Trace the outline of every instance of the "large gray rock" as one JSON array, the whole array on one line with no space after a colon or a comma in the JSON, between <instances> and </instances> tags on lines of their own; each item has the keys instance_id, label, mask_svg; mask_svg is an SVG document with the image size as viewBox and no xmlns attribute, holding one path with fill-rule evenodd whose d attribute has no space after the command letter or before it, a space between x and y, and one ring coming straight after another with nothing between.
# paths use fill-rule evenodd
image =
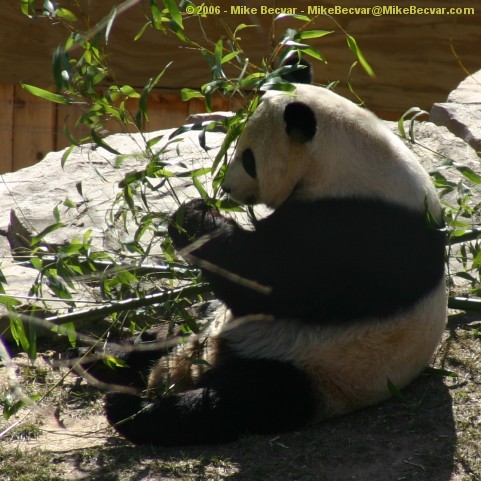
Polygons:
<instances>
[{"instance_id":1,"label":"large gray rock","mask_svg":"<svg viewBox=\"0 0 481 481\"><path fill-rule=\"evenodd\" d=\"M459 85L448 97L447 102L434 104L430 113L430 121L440 126L445 126L456 135L464 140L477 151L481 153L481 72L480 70L463 81Z\"/></svg>"},{"instance_id":2,"label":"large gray rock","mask_svg":"<svg viewBox=\"0 0 481 481\"><path fill-rule=\"evenodd\" d=\"M66 225L45 236L45 243L54 246L62 245L91 228L95 247L116 251L119 247L117 241L126 233L117 231L119 223L114 217L121 204L119 182L130 172L141 170L146 164L145 143L150 139L161 135L165 139L157 144L154 153L158 152L168 141L170 130L146 134L117 134L106 139L109 145L122 154L122 162L118 165L118 156L103 149L87 145L75 148L62 168L62 157L65 151L50 153L38 164L14 173L4 175L0 190L2 210L0 214L0 233L7 235L12 245L16 247L28 244L28 238L41 232L55 222L54 209L58 208L61 222ZM199 145L197 132L192 131L185 134L172 144L158 159L166 165L165 170L187 171L211 165L213 156L223 139L222 133L210 133L208 137L209 146L214 149L206 153ZM144 210L151 207L156 210L167 211L187 197L197 195L191 180L186 177L167 179L171 189L166 188L147 192L148 206L141 206ZM152 183L160 185L161 181L153 179Z\"/></svg>"},{"instance_id":3,"label":"large gray rock","mask_svg":"<svg viewBox=\"0 0 481 481\"><path fill-rule=\"evenodd\" d=\"M198 132L193 131L176 138L163 153L164 146L169 143L169 134L173 131L161 131L145 135L119 134L109 137L106 143L122 154L120 166L118 156L103 149L89 145L74 148L63 168L62 159L65 152L52 152L36 165L4 176L0 185L0 243L1 269L7 280L5 293L22 301L21 312L29 312L32 305L36 306L36 315L45 316L66 313L73 305L57 299L46 282L40 300L28 294L38 275L25 255L31 239L60 220L62 226L48 233L41 242L40 254L53 254L74 239L82 239L85 232L91 231L92 249L109 251L114 259L134 265L139 262L138 255L129 251L128 245L137 228L136 217L152 212L169 214L186 198L200 197L189 176L151 179L154 189L134 194L134 201L138 209L135 217L123 211L126 204L119 183L130 173L141 170L147 165L146 142L158 136L164 137L153 147L154 155L162 151L158 158L168 171L186 172L210 166L224 136L218 133L208 133L207 142L211 150L205 151L199 146ZM75 309L91 307L99 298L92 283L75 282L72 291ZM149 260L162 252L156 231L162 231L162 223L160 219L154 229L143 236L144 248L149 251ZM0 333L6 332L9 320L6 308L0 302ZM198 177L207 187L211 182L202 177Z\"/></svg>"}]
</instances>

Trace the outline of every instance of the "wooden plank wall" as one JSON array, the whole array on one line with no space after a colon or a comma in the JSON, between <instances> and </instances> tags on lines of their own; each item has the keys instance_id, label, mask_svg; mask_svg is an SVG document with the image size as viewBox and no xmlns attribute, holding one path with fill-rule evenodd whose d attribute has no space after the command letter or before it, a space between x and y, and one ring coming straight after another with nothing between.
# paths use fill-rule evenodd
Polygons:
<instances>
[{"instance_id":1,"label":"wooden plank wall","mask_svg":"<svg viewBox=\"0 0 481 481\"><path fill-rule=\"evenodd\" d=\"M369 108L384 118L394 120L409 108L416 106L429 110L434 102L444 102L447 96L467 75L481 69L479 50L481 43L481 5L479 0L438 0L427 6L447 8L456 7L471 8L473 13L450 15L404 15L390 14L377 17L370 15L313 15L312 29L334 30L334 34L309 41L327 57L328 63L315 62L315 81L321 84L336 80L340 81L337 92L356 100L348 88L347 80L354 57L347 47L344 30L355 37L364 54L376 72L376 78L370 78L357 66L350 78L356 92ZM51 150L63 148L66 143L63 134L64 119L70 113L68 124L71 129L76 113L62 106L55 106L29 96L17 86L21 81L45 88L52 84L51 62L54 49L65 41L66 33L60 22L53 24L45 19L28 18L21 14L19 0L2 0L0 18L0 173L30 165ZM178 96L179 89L185 87L198 88L210 80L207 64L195 49L182 48L177 38L149 28L136 43L132 40L145 21L145 2L141 2L117 18L110 36L108 58L116 83L141 87L173 60L151 100L149 130L178 126L189 113L203 109L202 103L184 104ZM201 31L196 18L186 18L186 25L192 37L204 45L204 33L213 41L224 36L226 25L232 29L243 23L258 26L241 31L242 47L253 63L257 64L272 53L272 43L276 43L287 28L299 28L300 24L292 19L285 18L273 24L273 15L229 14L229 4L222 0L212 0L213 5L220 5L225 14L207 16ZM94 24L121 1L65 0L67 8L79 8L88 12L87 18ZM311 0L244 0L246 6L294 7L306 10L315 3ZM379 5L378 0L325 0L323 6L370 7ZM397 0L396 6L411 6L412 0Z\"/></svg>"},{"instance_id":2,"label":"wooden plank wall","mask_svg":"<svg viewBox=\"0 0 481 481\"><path fill-rule=\"evenodd\" d=\"M75 123L82 111L79 107L54 104L33 96L17 85L0 85L0 174L18 170L28 166L40 160L49 152L63 149L71 144L64 133L66 126L78 139L87 134L87 129L83 127L75 127ZM149 121L145 127L146 132L181 126L191 114L205 111L204 102L197 100L186 102L182 101L179 94L173 93L155 92L149 97L148 108ZM123 126L113 121L108 121L105 128L111 133L123 132ZM218 98L214 106L216 110L228 110L228 102ZM137 106L133 104L131 108L134 112Z\"/></svg>"},{"instance_id":3,"label":"wooden plank wall","mask_svg":"<svg viewBox=\"0 0 481 481\"><path fill-rule=\"evenodd\" d=\"M14 85L0 85L0 173L11 171L13 167L13 123Z\"/></svg>"}]
</instances>

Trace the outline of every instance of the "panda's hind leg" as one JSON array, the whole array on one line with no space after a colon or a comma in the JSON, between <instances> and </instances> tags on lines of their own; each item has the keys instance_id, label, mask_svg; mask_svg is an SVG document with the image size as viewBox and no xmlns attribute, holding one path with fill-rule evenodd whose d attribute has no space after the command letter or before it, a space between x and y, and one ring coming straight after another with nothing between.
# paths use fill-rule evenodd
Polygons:
<instances>
[{"instance_id":1,"label":"panda's hind leg","mask_svg":"<svg viewBox=\"0 0 481 481\"><path fill-rule=\"evenodd\" d=\"M314 417L316 406L315 394L307 375L290 363L272 360L236 359L226 361L204 374L193 390L167 395L151 400L145 400L139 397L120 393L113 393L107 396L106 412L109 422L126 438L137 444L154 444L166 446L224 442L236 440L239 436L248 433L267 434L293 430L301 427Z\"/></svg>"}]
</instances>

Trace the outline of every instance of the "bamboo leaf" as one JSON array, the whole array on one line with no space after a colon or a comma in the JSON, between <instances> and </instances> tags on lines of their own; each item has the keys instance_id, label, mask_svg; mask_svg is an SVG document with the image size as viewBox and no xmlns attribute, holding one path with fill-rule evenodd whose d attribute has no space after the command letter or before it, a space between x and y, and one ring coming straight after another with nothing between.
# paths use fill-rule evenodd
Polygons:
<instances>
[{"instance_id":1,"label":"bamboo leaf","mask_svg":"<svg viewBox=\"0 0 481 481\"><path fill-rule=\"evenodd\" d=\"M426 367L424 371L424 375L425 374L446 377L458 378L458 374L456 372L443 369L430 367Z\"/></svg>"},{"instance_id":2,"label":"bamboo leaf","mask_svg":"<svg viewBox=\"0 0 481 481\"><path fill-rule=\"evenodd\" d=\"M77 338L77 334L75 328L75 326L73 322L67 322L60 325L56 326L54 326L50 331L55 332L60 335L64 335L68 337L69 342L72 347L75 347Z\"/></svg>"},{"instance_id":3,"label":"bamboo leaf","mask_svg":"<svg viewBox=\"0 0 481 481\"><path fill-rule=\"evenodd\" d=\"M208 199L208 195L204 187L201 182L197 176L193 176L193 181L194 185L196 188L202 199Z\"/></svg>"},{"instance_id":4,"label":"bamboo leaf","mask_svg":"<svg viewBox=\"0 0 481 481\"><path fill-rule=\"evenodd\" d=\"M0 304L11 308L17 307L22 304L19 300L14 297L3 294L0 294Z\"/></svg>"},{"instance_id":5,"label":"bamboo leaf","mask_svg":"<svg viewBox=\"0 0 481 481\"><path fill-rule=\"evenodd\" d=\"M94 128L91 131L91 136L93 141L100 147L101 147L111 153L117 155L121 155L121 153L116 150L112 147L107 144L99 135Z\"/></svg>"},{"instance_id":6,"label":"bamboo leaf","mask_svg":"<svg viewBox=\"0 0 481 481\"><path fill-rule=\"evenodd\" d=\"M477 185L481 184L481 176L479 175L470 168L462 165L454 164L454 167L466 178L472 182Z\"/></svg>"},{"instance_id":7,"label":"bamboo leaf","mask_svg":"<svg viewBox=\"0 0 481 481\"><path fill-rule=\"evenodd\" d=\"M393 382L389 379L388 378L387 383L388 389L392 396L399 401L405 404L407 403L407 401L405 397Z\"/></svg>"},{"instance_id":8,"label":"bamboo leaf","mask_svg":"<svg viewBox=\"0 0 481 481\"><path fill-rule=\"evenodd\" d=\"M169 12L174 22L182 29L183 29L183 27L182 16L177 4L174 0L163 0L163 2L165 6Z\"/></svg>"},{"instance_id":9,"label":"bamboo leaf","mask_svg":"<svg viewBox=\"0 0 481 481\"><path fill-rule=\"evenodd\" d=\"M308 16L296 14L291 14L281 13L275 17L274 21L278 21L285 18L290 18L298 20L305 22L310 22L311 20Z\"/></svg>"},{"instance_id":10,"label":"bamboo leaf","mask_svg":"<svg viewBox=\"0 0 481 481\"><path fill-rule=\"evenodd\" d=\"M204 98L204 95L200 92L196 90L188 88L185 88L181 89L181 97L183 101L187 101L192 99L195 98Z\"/></svg>"},{"instance_id":11,"label":"bamboo leaf","mask_svg":"<svg viewBox=\"0 0 481 481\"><path fill-rule=\"evenodd\" d=\"M108 17L108 18L105 30L105 40L106 44L108 44L110 33L114 22L117 15L117 9L113 8Z\"/></svg>"},{"instance_id":12,"label":"bamboo leaf","mask_svg":"<svg viewBox=\"0 0 481 481\"><path fill-rule=\"evenodd\" d=\"M222 56L221 62L222 64L226 63L230 61L241 53L241 51L237 50L227 54L223 57Z\"/></svg>"},{"instance_id":13,"label":"bamboo leaf","mask_svg":"<svg viewBox=\"0 0 481 481\"><path fill-rule=\"evenodd\" d=\"M319 38L330 34L334 32L332 31L320 30L312 30L308 31L303 31L299 32L296 36L296 39L301 40L317 38Z\"/></svg>"},{"instance_id":14,"label":"bamboo leaf","mask_svg":"<svg viewBox=\"0 0 481 481\"><path fill-rule=\"evenodd\" d=\"M347 42L350 49L355 55L357 59L366 72L370 77L375 77L375 74L373 70L362 53L355 39L351 35L347 35Z\"/></svg>"},{"instance_id":15,"label":"bamboo leaf","mask_svg":"<svg viewBox=\"0 0 481 481\"><path fill-rule=\"evenodd\" d=\"M30 17L30 9L34 3L35 0L21 0L21 10L24 15Z\"/></svg>"},{"instance_id":16,"label":"bamboo leaf","mask_svg":"<svg viewBox=\"0 0 481 481\"><path fill-rule=\"evenodd\" d=\"M326 61L325 57L316 49L313 47L304 47L300 49L302 53L310 56L311 57L321 61L324 62Z\"/></svg>"},{"instance_id":17,"label":"bamboo leaf","mask_svg":"<svg viewBox=\"0 0 481 481\"><path fill-rule=\"evenodd\" d=\"M56 223L48 226L44 229L37 235L32 238L31 243L31 247L35 247L36 246L49 234L65 226L65 224L60 222Z\"/></svg>"},{"instance_id":18,"label":"bamboo leaf","mask_svg":"<svg viewBox=\"0 0 481 481\"><path fill-rule=\"evenodd\" d=\"M55 103L64 104L69 104L70 100L64 96L56 94L46 90L27 84L22 83L21 86L28 92L33 95Z\"/></svg>"},{"instance_id":19,"label":"bamboo leaf","mask_svg":"<svg viewBox=\"0 0 481 481\"><path fill-rule=\"evenodd\" d=\"M57 8L55 11L55 16L65 21L70 22L75 22L78 20L75 14L71 11L65 8Z\"/></svg>"},{"instance_id":20,"label":"bamboo leaf","mask_svg":"<svg viewBox=\"0 0 481 481\"><path fill-rule=\"evenodd\" d=\"M15 342L22 347L24 351L29 352L30 346L25 330L23 323L20 318L15 312L9 311L9 319L10 331Z\"/></svg>"}]
</instances>

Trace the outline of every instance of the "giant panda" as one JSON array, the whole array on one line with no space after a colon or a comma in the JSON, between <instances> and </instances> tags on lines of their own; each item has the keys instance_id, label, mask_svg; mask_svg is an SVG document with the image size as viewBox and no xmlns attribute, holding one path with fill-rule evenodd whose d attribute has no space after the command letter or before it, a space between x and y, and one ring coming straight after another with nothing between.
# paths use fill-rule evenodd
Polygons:
<instances>
[{"instance_id":1,"label":"giant panda","mask_svg":"<svg viewBox=\"0 0 481 481\"><path fill-rule=\"evenodd\" d=\"M199 266L215 293L228 309L224 317L214 320L204 334L180 346L170 355L160 359L150 373L148 389L142 396L116 392L107 395L106 415L117 431L134 443L164 446L228 442L250 433L269 434L295 430L309 424L356 410L389 399L393 387L404 388L428 363L440 340L446 321L444 266L445 235L440 204L429 177L408 148L373 114L327 89L307 84L296 84L293 92L267 93L242 132L221 186L226 194L243 205L266 204L273 212L246 229L197 198L181 206L172 217L168 231L177 249L193 264Z\"/></svg>"}]
</instances>

